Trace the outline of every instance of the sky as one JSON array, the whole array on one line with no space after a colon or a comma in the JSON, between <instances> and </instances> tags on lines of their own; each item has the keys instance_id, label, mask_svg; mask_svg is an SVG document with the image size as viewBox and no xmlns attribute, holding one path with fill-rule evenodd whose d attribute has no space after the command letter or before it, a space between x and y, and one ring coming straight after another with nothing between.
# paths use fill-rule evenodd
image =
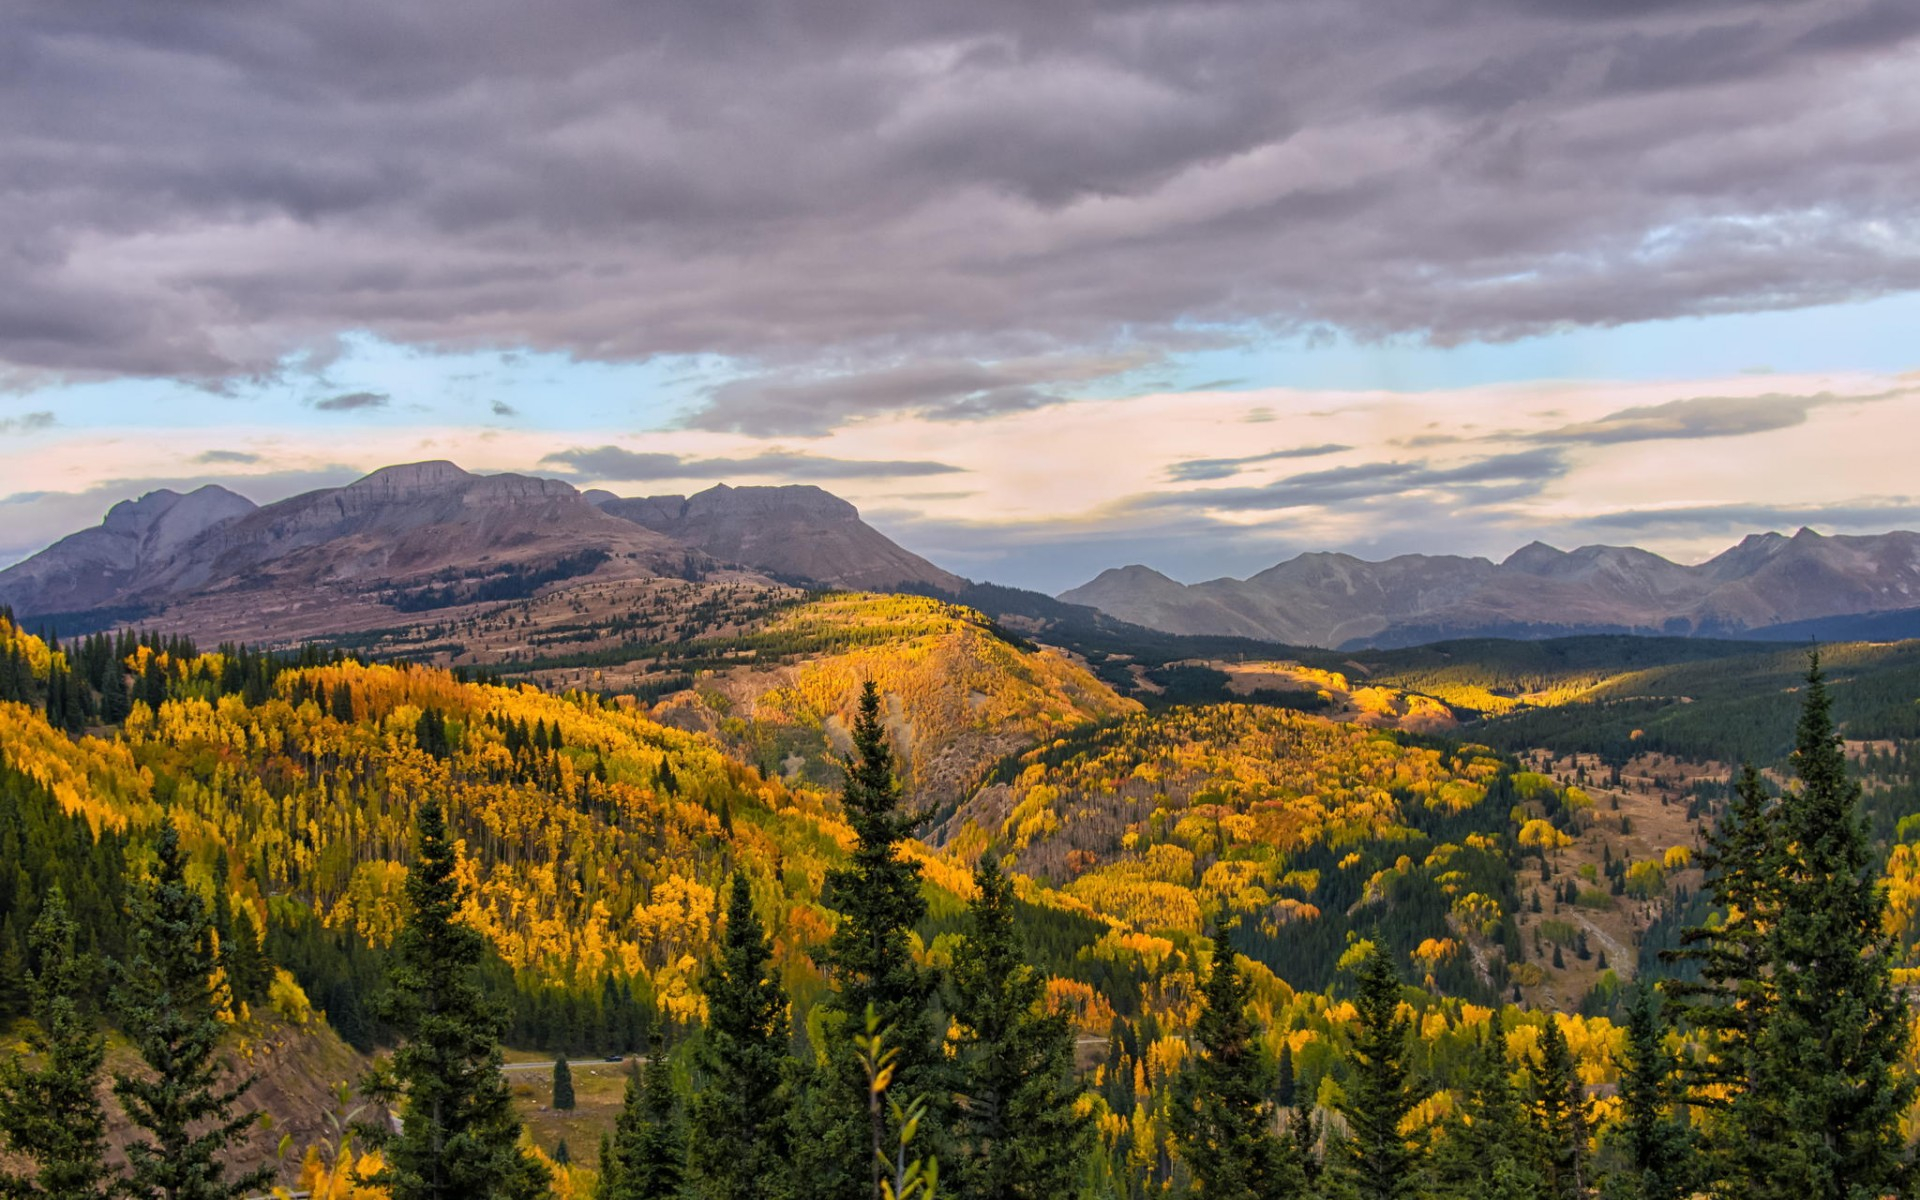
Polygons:
<instances>
[{"instance_id":1,"label":"sky","mask_svg":"<svg viewBox=\"0 0 1920 1200\"><path fill-rule=\"evenodd\" d=\"M728 484L810 483L844 496L901 543L966 576L1055 592L1135 561L1185 580L1248 574L1303 550L1503 555L1528 542L1637 544L1692 562L1762 529L1857 533L1920 525L1920 7L1907 0L1388 0L1057 0L730 0L726 3L295 0L261 6L19 2L0 50L0 564L26 556L145 490L219 483L263 503L425 457L646 496Z\"/></svg>"}]
</instances>

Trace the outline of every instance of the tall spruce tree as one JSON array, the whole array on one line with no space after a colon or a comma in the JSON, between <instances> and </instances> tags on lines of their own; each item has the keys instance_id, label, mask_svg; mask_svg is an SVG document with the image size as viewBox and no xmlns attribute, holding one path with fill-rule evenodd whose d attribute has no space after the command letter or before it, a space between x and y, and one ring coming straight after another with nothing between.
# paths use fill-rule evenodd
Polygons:
<instances>
[{"instance_id":1,"label":"tall spruce tree","mask_svg":"<svg viewBox=\"0 0 1920 1200\"><path fill-rule=\"evenodd\" d=\"M461 1200L482 1195L493 1200L530 1200L546 1193L546 1170L518 1146L520 1128L502 1072L500 1042L508 1016L482 994L476 972L486 953L482 934L458 919L464 891L456 875L456 855L439 802L429 801L418 811L418 846L404 888L410 910L396 943L390 992L381 998L380 1011L402 1038L391 1065L406 1102L401 1132L388 1143L384 1168L374 1179L387 1185L395 1200Z\"/></svg>"},{"instance_id":2,"label":"tall spruce tree","mask_svg":"<svg viewBox=\"0 0 1920 1200\"><path fill-rule=\"evenodd\" d=\"M1534 1080L1531 1111L1539 1153L1539 1169L1546 1186L1545 1195L1560 1200L1576 1200L1586 1192L1591 1124L1589 1106L1572 1052L1556 1013L1547 1012L1541 1038L1541 1063Z\"/></svg>"},{"instance_id":3,"label":"tall spruce tree","mask_svg":"<svg viewBox=\"0 0 1920 1200\"><path fill-rule=\"evenodd\" d=\"M1350 1129L1343 1146L1342 1180L1363 1200L1407 1200L1422 1194L1423 1149L1401 1133L1407 1116L1426 1095L1426 1088L1415 1078L1407 1059L1411 1022L1397 1014L1403 985L1389 957L1379 946L1366 949L1359 965L1357 1004L1359 1026L1353 1043L1351 1079L1340 1107Z\"/></svg>"},{"instance_id":4,"label":"tall spruce tree","mask_svg":"<svg viewBox=\"0 0 1920 1200\"><path fill-rule=\"evenodd\" d=\"M697 1051L704 1084L691 1103L690 1163L699 1194L712 1200L775 1200L788 1192L790 1087L788 1079L789 1002L772 962L772 949L753 905L747 873L738 869L733 876L721 955L704 982L709 1014Z\"/></svg>"},{"instance_id":5,"label":"tall spruce tree","mask_svg":"<svg viewBox=\"0 0 1920 1200\"><path fill-rule=\"evenodd\" d=\"M1435 1188L1439 1195L1460 1200L1534 1200L1541 1195L1542 1182L1532 1163L1533 1158L1523 1106L1512 1084L1513 1064L1508 1053L1504 1022L1499 1010L1494 1010L1469 1071L1460 1105L1444 1131L1444 1139L1434 1153Z\"/></svg>"},{"instance_id":6,"label":"tall spruce tree","mask_svg":"<svg viewBox=\"0 0 1920 1200\"><path fill-rule=\"evenodd\" d=\"M552 1107L557 1111L571 1111L577 1106L570 1065L564 1052L557 1055L552 1068Z\"/></svg>"},{"instance_id":7,"label":"tall spruce tree","mask_svg":"<svg viewBox=\"0 0 1920 1200\"><path fill-rule=\"evenodd\" d=\"M1748 764L1739 773L1733 800L1699 855L1717 911L1702 925L1684 930L1679 949L1662 954L1667 960L1694 967L1698 978L1679 977L1666 982L1676 1013L1703 1041L1708 1053L1691 1056L1685 1065L1689 1105L1715 1115L1706 1125L1700 1153L1704 1175L1736 1186L1766 1173L1786 1119L1779 1089L1763 1085L1762 1042L1774 1005L1772 932L1778 921L1785 850L1775 808L1758 771Z\"/></svg>"},{"instance_id":8,"label":"tall spruce tree","mask_svg":"<svg viewBox=\"0 0 1920 1200\"><path fill-rule=\"evenodd\" d=\"M687 1141L664 1047L656 1047L644 1069L629 1075L621 1112L617 1115L610 1153L611 1171L604 1171L595 1200L677 1200L686 1189Z\"/></svg>"},{"instance_id":9,"label":"tall spruce tree","mask_svg":"<svg viewBox=\"0 0 1920 1200\"><path fill-rule=\"evenodd\" d=\"M822 897L841 917L821 957L835 991L828 1001L830 1043L826 1063L812 1078L796 1115L801 1127L796 1177L809 1200L854 1200L869 1191L870 1118L868 1087L854 1052L853 1039L864 1031L867 1011L875 1013L897 1060L892 1076L893 1095L926 1101L935 1108L926 1127L936 1134L943 1123L947 1086L933 1036L930 1006L935 979L912 956L911 933L926 914L919 865L900 856L899 844L908 837L917 817L901 808L901 792L880 711L880 693L870 681L862 689L852 733L855 752L845 766L843 810L857 837L848 866L828 872Z\"/></svg>"},{"instance_id":10,"label":"tall spruce tree","mask_svg":"<svg viewBox=\"0 0 1920 1200\"><path fill-rule=\"evenodd\" d=\"M160 829L153 877L135 893L132 907L134 954L114 998L122 1027L140 1055L145 1071L116 1075L113 1089L130 1121L143 1135L126 1147L130 1171L126 1193L141 1200L226 1200L259 1192L274 1176L267 1165L233 1179L227 1178L224 1158L255 1117L233 1111L254 1080L249 1076L229 1085L230 1071L216 1056L226 1025L221 1019L224 997L216 981L215 937L207 904L186 878L187 858L177 827L169 821Z\"/></svg>"},{"instance_id":11,"label":"tall spruce tree","mask_svg":"<svg viewBox=\"0 0 1920 1200\"><path fill-rule=\"evenodd\" d=\"M1258 1042L1258 1032L1246 1012L1249 990L1223 928L1217 937L1213 962L1204 986L1202 1010L1195 1024L1196 1055L1178 1078L1168 1124L1206 1200L1290 1200L1305 1194L1306 1178L1293 1141L1279 1136L1273 1100L1275 1075Z\"/></svg>"},{"instance_id":12,"label":"tall spruce tree","mask_svg":"<svg viewBox=\"0 0 1920 1200\"><path fill-rule=\"evenodd\" d=\"M95 1089L104 1059L105 1043L81 1003L94 984L97 965L76 952L76 926L57 887L49 895L29 936L32 969L27 979L31 1013L39 1029L29 1042L38 1059L37 1065L10 1055L0 1059L0 1149L34 1163L32 1171L0 1171L0 1195L20 1200L104 1200L117 1190L105 1163L105 1117Z\"/></svg>"},{"instance_id":13,"label":"tall spruce tree","mask_svg":"<svg viewBox=\"0 0 1920 1200\"><path fill-rule=\"evenodd\" d=\"M1048 1200L1072 1194L1082 1176L1092 1137L1091 1115L1076 1111L1082 1090L1074 1074L1074 1033L1066 1014L1044 1011L1045 978L1025 961L1014 922L1012 885L991 850L982 854L974 876L978 894L968 907L966 934L953 954L954 1018L960 1030L956 1050L960 1099L954 1125L961 1152L957 1163L958 1195L973 1200Z\"/></svg>"},{"instance_id":14,"label":"tall spruce tree","mask_svg":"<svg viewBox=\"0 0 1920 1200\"><path fill-rule=\"evenodd\" d=\"M1607 1179L1606 1194L1619 1200L1673 1200L1690 1193L1698 1173L1690 1129L1676 1107L1675 1081L1678 1064L1664 1044L1662 1023L1653 988L1643 983L1635 987L1628 1015L1627 1051L1620 1078L1621 1119L1611 1139L1620 1162Z\"/></svg>"},{"instance_id":15,"label":"tall spruce tree","mask_svg":"<svg viewBox=\"0 0 1920 1200\"><path fill-rule=\"evenodd\" d=\"M1761 1089L1776 1093L1783 1141L1768 1156L1750 1195L1801 1200L1810 1196L1877 1198L1905 1187L1909 1168L1899 1121L1913 1096L1913 1080L1900 1068L1910 1039L1910 1012L1891 980L1896 947L1883 925L1885 900L1859 807L1860 785L1850 777L1817 655L1811 661L1792 761L1797 783L1779 803L1778 824L1783 863L1778 920L1769 933L1775 997L1762 1048Z\"/></svg>"}]
</instances>

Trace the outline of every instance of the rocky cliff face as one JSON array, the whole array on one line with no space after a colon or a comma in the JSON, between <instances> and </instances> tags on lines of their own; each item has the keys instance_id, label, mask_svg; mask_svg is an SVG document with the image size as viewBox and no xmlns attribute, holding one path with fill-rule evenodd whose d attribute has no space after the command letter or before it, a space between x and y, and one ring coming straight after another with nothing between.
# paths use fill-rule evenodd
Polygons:
<instances>
[{"instance_id":1,"label":"rocky cliff face","mask_svg":"<svg viewBox=\"0 0 1920 1200\"><path fill-rule=\"evenodd\" d=\"M1867 537L1825 537L1805 528L1790 538L1776 533L1751 536L1706 564L1681 565L1636 547L1587 546L1568 552L1535 542L1497 564L1485 559L1410 555L1374 563L1339 554L1304 554L1252 577L1184 585L1141 566L1112 570L1059 597L1135 623L1175 633L1241 635L1303 645L1399 645L1464 636L1534 637L1586 632L1728 635L1837 615L1889 612L1920 607L1920 534L1899 532Z\"/></svg>"},{"instance_id":2,"label":"rocky cliff face","mask_svg":"<svg viewBox=\"0 0 1920 1200\"><path fill-rule=\"evenodd\" d=\"M79 611L122 602L144 577L165 568L195 538L255 511L253 502L221 487L209 484L184 495L166 488L114 505L101 525L74 533L35 556L0 573L0 601L25 614Z\"/></svg>"},{"instance_id":3,"label":"rocky cliff face","mask_svg":"<svg viewBox=\"0 0 1920 1200\"><path fill-rule=\"evenodd\" d=\"M726 562L736 563L783 578L854 589L881 590L908 585L923 585L957 593L967 582L902 548L862 521L855 506L815 486L739 487L720 485L690 497L663 496L602 501L602 509Z\"/></svg>"}]
</instances>

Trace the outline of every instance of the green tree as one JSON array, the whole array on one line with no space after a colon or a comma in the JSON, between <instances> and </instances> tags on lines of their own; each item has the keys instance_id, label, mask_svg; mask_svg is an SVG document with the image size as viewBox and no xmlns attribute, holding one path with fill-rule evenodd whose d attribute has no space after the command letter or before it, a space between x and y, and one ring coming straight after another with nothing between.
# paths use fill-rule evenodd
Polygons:
<instances>
[{"instance_id":1,"label":"green tree","mask_svg":"<svg viewBox=\"0 0 1920 1200\"><path fill-rule=\"evenodd\" d=\"M1848 773L1843 746L1834 726L1829 695L1816 655L1810 665L1792 763L1798 783L1780 802L1777 821L1783 861L1778 919L1769 933L1775 996L1762 1048L1759 1087L1781 1112L1781 1144L1771 1148L1751 1194L1760 1197L1877 1197L1903 1188L1909 1169L1899 1122L1913 1095L1913 1081L1901 1068L1910 1035L1910 1013L1891 981L1897 946L1883 928L1885 898L1858 805L1862 789Z\"/></svg>"},{"instance_id":2,"label":"green tree","mask_svg":"<svg viewBox=\"0 0 1920 1200\"><path fill-rule=\"evenodd\" d=\"M611 1170L603 1172L595 1200L670 1200L681 1196L685 1190L687 1154L686 1136L671 1078L671 1068L662 1049L657 1047L644 1069L629 1075L621 1111L617 1116L611 1151Z\"/></svg>"},{"instance_id":3,"label":"green tree","mask_svg":"<svg viewBox=\"0 0 1920 1200\"><path fill-rule=\"evenodd\" d=\"M1627 1052L1620 1079L1621 1119L1611 1140L1621 1159L1618 1169L1608 1176L1606 1193L1621 1200L1673 1200L1690 1193L1697 1174L1692 1140L1686 1121L1676 1112L1674 1080L1678 1065L1664 1044L1661 1018L1651 986L1636 986L1628 1015Z\"/></svg>"},{"instance_id":4,"label":"green tree","mask_svg":"<svg viewBox=\"0 0 1920 1200\"><path fill-rule=\"evenodd\" d=\"M690 1165L701 1196L715 1200L771 1200L784 1194L789 1174L788 998L771 963L772 949L754 908L747 874L737 870L733 875L727 921L720 955L703 984L709 1012L696 1057L705 1084L694 1097L690 1115Z\"/></svg>"},{"instance_id":5,"label":"green tree","mask_svg":"<svg viewBox=\"0 0 1920 1200\"><path fill-rule=\"evenodd\" d=\"M911 934L926 914L919 865L900 856L899 844L908 837L917 817L901 807L901 791L880 713L879 690L870 682L863 687L853 728L854 754L844 767L843 810L857 837L848 865L827 873L822 900L841 915L821 958L835 991L828 1001L828 1059L810 1082L797 1115L801 1123L796 1174L804 1196L827 1200L851 1200L867 1190L870 1097L851 1045L871 1008L897 1055L891 1082L898 1093L935 1108L927 1127L936 1133L945 1116L939 1105L948 1091L934 1042L930 1012L934 978L913 960Z\"/></svg>"},{"instance_id":6,"label":"green tree","mask_svg":"<svg viewBox=\"0 0 1920 1200\"><path fill-rule=\"evenodd\" d=\"M953 954L954 1018L960 1031L956 1051L960 1100L954 1126L961 1149L958 1176L960 1196L986 1200L1039 1200L1071 1194L1081 1176L1092 1139L1091 1115L1076 1111L1082 1090L1074 1074L1074 1034L1066 1014L1044 1011L1045 978L1025 961L1013 919L1013 886L990 850L982 855L974 876L978 894L968 907L966 935Z\"/></svg>"},{"instance_id":7,"label":"green tree","mask_svg":"<svg viewBox=\"0 0 1920 1200\"><path fill-rule=\"evenodd\" d=\"M1702 1151L1708 1175L1727 1180L1750 1180L1767 1170L1785 1119L1774 1091L1761 1087L1760 1045L1774 1004L1771 931L1778 919L1784 850L1773 806L1759 773L1749 764L1739 774L1732 803L1699 855L1717 910L1706 924L1683 931L1680 948L1662 957L1697 969L1697 978L1678 977L1664 985L1675 1000L1674 1011L1706 1044L1710 1052L1690 1057L1685 1067L1691 1105L1716 1116L1707 1125Z\"/></svg>"},{"instance_id":8,"label":"green tree","mask_svg":"<svg viewBox=\"0 0 1920 1200\"><path fill-rule=\"evenodd\" d=\"M1278 1136L1276 1112L1272 1099L1276 1074L1258 1044L1258 1032L1245 1011L1250 988L1238 968L1224 929L1216 936L1214 957L1204 988L1202 1010L1194 1026L1198 1052L1178 1079L1168 1123L1202 1193L1210 1200L1279 1200L1303 1195L1306 1179L1292 1141Z\"/></svg>"},{"instance_id":9,"label":"green tree","mask_svg":"<svg viewBox=\"0 0 1920 1200\"><path fill-rule=\"evenodd\" d=\"M1533 1200L1541 1194L1542 1181L1531 1163L1532 1155L1523 1105L1512 1084L1513 1064L1507 1052L1505 1027L1499 1010L1494 1011L1469 1072L1460 1106L1444 1129L1444 1139L1434 1153L1435 1186L1440 1195L1466 1200Z\"/></svg>"},{"instance_id":10,"label":"green tree","mask_svg":"<svg viewBox=\"0 0 1920 1200\"><path fill-rule=\"evenodd\" d=\"M132 916L134 954L115 997L123 1028L146 1066L144 1073L116 1075L113 1089L131 1123L144 1134L126 1148L130 1171L126 1193L141 1200L226 1200L259 1192L273 1177L267 1166L228 1180L223 1158L255 1118L233 1110L254 1081L248 1076L228 1086L229 1069L216 1056L225 1025L220 1016L223 1001L214 981L217 964L208 905L186 879L187 858L176 826L169 822L160 828L153 878L135 892Z\"/></svg>"},{"instance_id":11,"label":"green tree","mask_svg":"<svg viewBox=\"0 0 1920 1200\"><path fill-rule=\"evenodd\" d=\"M1556 1014L1547 1012L1541 1038L1541 1063L1535 1078L1531 1110L1540 1157L1540 1170L1546 1184L1546 1195L1565 1200L1572 1200L1585 1194L1589 1146L1589 1106L1572 1052Z\"/></svg>"},{"instance_id":12,"label":"green tree","mask_svg":"<svg viewBox=\"0 0 1920 1200\"><path fill-rule=\"evenodd\" d=\"M546 1192L546 1172L518 1146L520 1128L502 1072L500 1040L508 1018L482 994L476 975L486 951L483 935L458 919L464 891L456 876L456 855L439 802L429 801L418 812L418 847L404 887L410 911L396 943L390 990L381 1000L381 1010L403 1039L392 1060L392 1072L406 1101L403 1127L387 1148L385 1168L374 1178L390 1187L394 1200L457 1200L479 1196L507 1200L536 1197Z\"/></svg>"},{"instance_id":13,"label":"green tree","mask_svg":"<svg viewBox=\"0 0 1920 1200\"><path fill-rule=\"evenodd\" d=\"M28 1042L39 1061L33 1066L21 1057L0 1057L0 1147L35 1164L31 1173L0 1170L0 1194L18 1200L85 1200L109 1197L115 1190L104 1160L105 1117L94 1089L103 1063L105 1044L80 1004L94 982L96 964L75 952L76 927L58 888L49 894L29 937L34 968L26 980L31 1013L39 1029Z\"/></svg>"},{"instance_id":14,"label":"green tree","mask_svg":"<svg viewBox=\"0 0 1920 1200\"><path fill-rule=\"evenodd\" d=\"M565 1053L561 1052L556 1058L552 1070L552 1107L558 1111L572 1111L576 1105L571 1069Z\"/></svg>"},{"instance_id":15,"label":"green tree","mask_svg":"<svg viewBox=\"0 0 1920 1200\"><path fill-rule=\"evenodd\" d=\"M1359 1027L1351 1050L1352 1072L1340 1109L1350 1129L1343 1146L1343 1180L1364 1200L1400 1200L1421 1195L1423 1151L1400 1132L1402 1124L1427 1091L1414 1077L1407 1056L1410 1022L1397 1014L1403 985L1386 953L1376 945L1366 949L1359 966L1357 1006Z\"/></svg>"}]
</instances>

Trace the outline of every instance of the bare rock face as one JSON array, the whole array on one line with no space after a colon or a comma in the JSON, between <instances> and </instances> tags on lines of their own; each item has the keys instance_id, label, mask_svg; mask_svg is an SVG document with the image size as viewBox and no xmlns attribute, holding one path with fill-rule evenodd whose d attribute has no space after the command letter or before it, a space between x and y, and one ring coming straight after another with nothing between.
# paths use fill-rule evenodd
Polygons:
<instances>
[{"instance_id":1,"label":"bare rock face","mask_svg":"<svg viewBox=\"0 0 1920 1200\"><path fill-rule=\"evenodd\" d=\"M1688 567L1634 547L1587 546L1568 552L1535 542L1496 564L1485 559L1410 555L1372 563L1341 554L1304 554L1245 580L1221 579L1186 586L1141 566L1109 571L1059 599L1091 606L1121 619L1174 633L1239 635L1301 645L1403 645L1468 636L1537 637L1602 632L1731 636L1827 617L1920 609L1920 533L1825 537L1804 528L1790 538L1777 533L1754 535L1708 562Z\"/></svg>"},{"instance_id":2,"label":"bare rock face","mask_svg":"<svg viewBox=\"0 0 1920 1200\"><path fill-rule=\"evenodd\" d=\"M101 525L74 533L39 554L0 573L0 601L24 615L79 611L122 602L146 575L164 568L184 547L209 530L247 515L257 508L251 501L214 484L183 494L165 488L112 506Z\"/></svg>"},{"instance_id":3,"label":"bare rock face","mask_svg":"<svg viewBox=\"0 0 1920 1200\"><path fill-rule=\"evenodd\" d=\"M847 588L879 590L917 584L957 592L967 582L902 548L861 520L855 506L815 486L731 487L723 484L689 497L665 496L604 501L601 508L721 561L736 563L783 578Z\"/></svg>"}]
</instances>

